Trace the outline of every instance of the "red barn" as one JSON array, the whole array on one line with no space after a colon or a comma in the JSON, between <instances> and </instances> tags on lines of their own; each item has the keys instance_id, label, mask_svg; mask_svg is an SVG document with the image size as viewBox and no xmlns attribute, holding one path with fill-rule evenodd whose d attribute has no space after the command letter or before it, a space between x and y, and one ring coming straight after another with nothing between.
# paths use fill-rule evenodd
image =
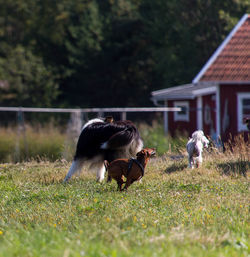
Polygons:
<instances>
[{"instance_id":1,"label":"red barn","mask_svg":"<svg viewBox=\"0 0 250 257\"><path fill-rule=\"evenodd\" d=\"M234 136L240 133L244 133L246 137L249 132L245 120L250 117L250 15L246 14L242 18L214 53L190 84L183 85L160 90L152 92L152 100L158 106L162 101L166 107L182 107L182 111L173 113L165 113L164 118L164 123L165 131L173 135L178 131L182 132L186 130L189 135L195 130L202 129L206 135L210 135L214 139L220 137L225 142L231 135Z\"/></svg>"}]
</instances>

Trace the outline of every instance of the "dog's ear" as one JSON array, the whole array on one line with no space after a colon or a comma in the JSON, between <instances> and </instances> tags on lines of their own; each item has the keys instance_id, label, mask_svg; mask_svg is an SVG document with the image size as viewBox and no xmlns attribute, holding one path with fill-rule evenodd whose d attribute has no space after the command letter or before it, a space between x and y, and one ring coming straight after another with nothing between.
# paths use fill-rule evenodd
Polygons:
<instances>
[{"instance_id":1,"label":"dog's ear","mask_svg":"<svg viewBox=\"0 0 250 257\"><path fill-rule=\"evenodd\" d=\"M139 151L136 155L137 156L141 155L143 152L143 150Z\"/></svg>"},{"instance_id":2,"label":"dog's ear","mask_svg":"<svg viewBox=\"0 0 250 257\"><path fill-rule=\"evenodd\" d=\"M136 154L136 156L143 155L145 155L145 149L142 150Z\"/></svg>"}]
</instances>

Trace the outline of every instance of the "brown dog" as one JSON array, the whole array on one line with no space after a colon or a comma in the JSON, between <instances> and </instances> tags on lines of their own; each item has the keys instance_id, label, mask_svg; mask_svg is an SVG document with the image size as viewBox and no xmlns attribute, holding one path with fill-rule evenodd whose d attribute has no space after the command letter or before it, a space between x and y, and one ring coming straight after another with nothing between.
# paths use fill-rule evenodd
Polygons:
<instances>
[{"instance_id":1,"label":"brown dog","mask_svg":"<svg viewBox=\"0 0 250 257\"><path fill-rule=\"evenodd\" d=\"M108 182L112 180L112 178L116 180L118 185L118 190L122 191L128 188L133 182L138 180L142 178L144 174L144 170L150 157L155 154L155 149L147 148L145 148L136 154L137 158L136 159L130 158L132 159L118 159L113 161L109 164L108 162L105 162L108 173ZM127 177L126 184L123 177ZM125 185L123 189L122 188L122 184L125 184Z\"/></svg>"}]
</instances>

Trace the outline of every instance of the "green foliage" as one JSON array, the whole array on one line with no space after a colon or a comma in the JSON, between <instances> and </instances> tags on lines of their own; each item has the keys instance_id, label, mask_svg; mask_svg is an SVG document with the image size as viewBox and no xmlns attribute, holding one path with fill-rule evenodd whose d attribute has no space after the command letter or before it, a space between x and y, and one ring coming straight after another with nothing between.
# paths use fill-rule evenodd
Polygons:
<instances>
[{"instance_id":1,"label":"green foliage","mask_svg":"<svg viewBox=\"0 0 250 257\"><path fill-rule=\"evenodd\" d=\"M8 81L8 88L3 90L6 91L1 93L0 100L3 105L12 106L29 106L27 107L36 106L42 106L46 107L50 106L52 101L55 100L58 94L58 85L56 84L51 70L47 69L44 64L42 59L40 57L34 56L31 52L26 50L20 46L14 49L8 54L6 59L0 58L0 80L4 80ZM7 94L5 94L7 90Z\"/></svg>"},{"instance_id":2,"label":"green foliage","mask_svg":"<svg viewBox=\"0 0 250 257\"><path fill-rule=\"evenodd\" d=\"M85 1L79 0L43 1L25 0L0 0L0 80L9 81L10 88L1 92L0 105L42 106L75 106L86 107L128 106L136 106L153 105L150 101L150 91L157 89L164 88L190 82L205 62L244 13L250 12L250 5L248 0L210 1L193 0L189 1L159 0L155 1L147 0L91 0ZM28 101L28 94L32 98Z\"/></svg>"},{"instance_id":3,"label":"green foliage","mask_svg":"<svg viewBox=\"0 0 250 257\"><path fill-rule=\"evenodd\" d=\"M181 153L186 150L185 149L187 141L187 137L184 135L178 135L174 138L168 135L165 135L163 126L157 123L154 123L153 126L149 126L145 124L140 124L139 126L139 130L143 139L145 147L151 147L156 148L158 156L159 155L164 155L162 154L173 153L178 154L176 153Z\"/></svg>"}]
</instances>

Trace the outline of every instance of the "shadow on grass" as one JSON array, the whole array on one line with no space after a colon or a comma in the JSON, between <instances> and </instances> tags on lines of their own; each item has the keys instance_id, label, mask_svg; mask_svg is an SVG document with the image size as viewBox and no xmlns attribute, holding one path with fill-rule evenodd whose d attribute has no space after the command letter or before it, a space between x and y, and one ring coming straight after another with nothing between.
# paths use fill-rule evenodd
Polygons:
<instances>
[{"instance_id":1,"label":"shadow on grass","mask_svg":"<svg viewBox=\"0 0 250 257\"><path fill-rule=\"evenodd\" d=\"M241 175L246 176L247 172L249 172L250 170L250 161L243 160L240 160L236 161L231 161L223 163L221 163L217 165L221 172L226 175Z\"/></svg>"},{"instance_id":2,"label":"shadow on grass","mask_svg":"<svg viewBox=\"0 0 250 257\"><path fill-rule=\"evenodd\" d=\"M179 172L185 170L183 169L187 168L187 164L184 162L174 162L171 166L167 167L167 170L166 168L165 173L170 174L175 172Z\"/></svg>"}]
</instances>

